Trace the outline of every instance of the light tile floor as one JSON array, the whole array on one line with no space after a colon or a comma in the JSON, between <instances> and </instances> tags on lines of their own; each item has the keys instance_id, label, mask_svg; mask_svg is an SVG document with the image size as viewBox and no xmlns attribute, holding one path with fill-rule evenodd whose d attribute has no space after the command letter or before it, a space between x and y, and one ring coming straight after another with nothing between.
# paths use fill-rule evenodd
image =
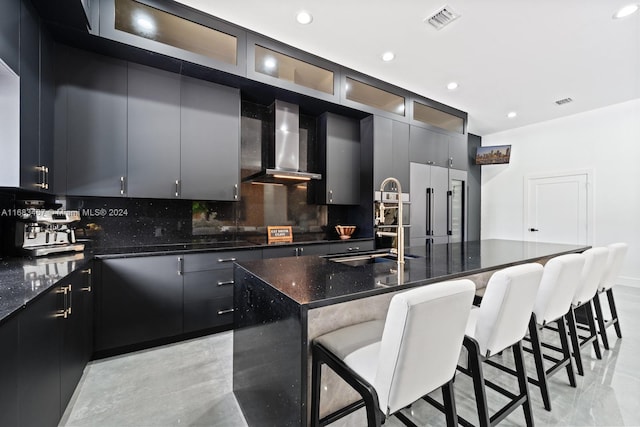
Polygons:
<instances>
[{"instance_id":1,"label":"light tile floor","mask_svg":"<svg viewBox=\"0 0 640 427\"><path fill-rule=\"evenodd\" d=\"M76 427L89 426L129 427L199 426L242 427L246 424L232 391L232 332L226 332L180 343L92 362L87 367L80 383L59 425ZM577 388L570 388L565 372L560 372L549 380L553 411L544 411L538 389L530 385L536 426L640 426L640 289L618 285L614 290L621 319L623 339L617 340L612 327L608 333L613 350L604 352L603 360L597 360L594 354L584 349L585 377L577 377ZM456 400L458 413L471 421L476 422L472 382L462 374L456 378ZM420 425L440 426L445 425L443 416L421 400L405 411ZM493 368L486 367L485 372L488 378L515 388L515 382ZM522 410L518 410L500 424L504 426L525 425ZM342 426L363 426L361 415L357 413L335 424ZM489 408L496 409L502 400L489 390ZM532 356L526 354L528 372L534 372ZM403 425L392 417L385 425L391 427ZM508 364L511 358L505 353L504 359Z\"/></svg>"}]
</instances>

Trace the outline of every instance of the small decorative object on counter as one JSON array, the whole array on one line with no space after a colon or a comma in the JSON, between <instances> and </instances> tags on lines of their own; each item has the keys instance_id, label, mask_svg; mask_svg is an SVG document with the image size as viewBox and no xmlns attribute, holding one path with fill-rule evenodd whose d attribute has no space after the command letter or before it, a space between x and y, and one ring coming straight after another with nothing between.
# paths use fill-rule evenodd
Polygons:
<instances>
[{"instance_id":1,"label":"small decorative object on counter","mask_svg":"<svg viewBox=\"0 0 640 427\"><path fill-rule=\"evenodd\" d=\"M335 228L339 236L339 238L345 240L351 238L351 235L355 232L356 228L356 226L350 226L336 225Z\"/></svg>"}]
</instances>

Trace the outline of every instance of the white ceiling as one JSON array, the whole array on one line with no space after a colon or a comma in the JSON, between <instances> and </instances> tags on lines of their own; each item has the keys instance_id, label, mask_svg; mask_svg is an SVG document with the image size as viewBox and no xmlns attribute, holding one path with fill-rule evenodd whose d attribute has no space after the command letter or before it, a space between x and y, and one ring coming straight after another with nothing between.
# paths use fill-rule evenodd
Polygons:
<instances>
[{"instance_id":1,"label":"white ceiling","mask_svg":"<svg viewBox=\"0 0 640 427\"><path fill-rule=\"evenodd\" d=\"M484 135L602 107L640 97L640 12L623 19L613 20L612 16L618 8L635 0L450 0L447 4L441 0L322 0L177 0L220 18L469 113L469 132ZM446 4L462 16L439 32L422 20ZM313 22L307 26L296 23L295 16L299 10L308 10L313 16ZM388 49L395 53L397 59L387 64L379 58ZM557 106L555 100L572 97L573 103ZM460 87L450 92L445 85L455 80ZM516 110L517 117L509 120L505 114Z\"/></svg>"}]
</instances>

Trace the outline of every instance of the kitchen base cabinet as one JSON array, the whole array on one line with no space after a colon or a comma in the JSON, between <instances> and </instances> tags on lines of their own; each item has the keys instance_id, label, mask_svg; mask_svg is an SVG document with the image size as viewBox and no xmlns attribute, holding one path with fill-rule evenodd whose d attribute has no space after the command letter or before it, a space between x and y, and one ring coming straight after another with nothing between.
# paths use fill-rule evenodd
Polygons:
<instances>
[{"instance_id":1,"label":"kitchen base cabinet","mask_svg":"<svg viewBox=\"0 0 640 427\"><path fill-rule=\"evenodd\" d=\"M41 296L32 304L19 313L20 325L19 362L18 366L19 380L18 386L19 426L56 426L61 416L60 384L61 342L62 322L60 317L65 308L65 301L61 286L57 286Z\"/></svg>"},{"instance_id":2,"label":"kitchen base cabinet","mask_svg":"<svg viewBox=\"0 0 640 427\"><path fill-rule=\"evenodd\" d=\"M92 296L89 281L89 269L73 273L62 280L54 287L16 316L19 321L19 361L13 365L18 373L18 397L19 419L17 423L1 423L1 425L36 426L56 426L74 391L92 354L92 327L93 309Z\"/></svg>"},{"instance_id":3,"label":"kitchen base cabinet","mask_svg":"<svg viewBox=\"0 0 640 427\"><path fill-rule=\"evenodd\" d=\"M191 332L223 325L230 319L233 323L233 273L229 274L225 269L218 271L207 271L187 273L184 278L184 332Z\"/></svg>"},{"instance_id":4,"label":"kitchen base cabinet","mask_svg":"<svg viewBox=\"0 0 640 427\"><path fill-rule=\"evenodd\" d=\"M241 251L195 254L185 254L184 262L184 332L188 333L215 328L233 328L233 289L234 285L233 274L233 262L238 261L262 259L262 250L250 250L248 251Z\"/></svg>"},{"instance_id":5,"label":"kitchen base cabinet","mask_svg":"<svg viewBox=\"0 0 640 427\"><path fill-rule=\"evenodd\" d=\"M152 341L181 334L183 330L182 311L183 292L181 271L182 258L177 255L110 259L100 261L100 285L96 291L98 302L96 324L96 351L105 350Z\"/></svg>"},{"instance_id":6,"label":"kitchen base cabinet","mask_svg":"<svg viewBox=\"0 0 640 427\"><path fill-rule=\"evenodd\" d=\"M18 426L18 371L14 368L18 365L19 357L19 328L18 319L14 317L0 326L0 359L0 426Z\"/></svg>"},{"instance_id":7,"label":"kitchen base cabinet","mask_svg":"<svg viewBox=\"0 0 640 427\"><path fill-rule=\"evenodd\" d=\"M75 272L62 282L62 286L68 286L68 309L67 318L63 320L62 341L61 372L60 376L61 382L60 388L61 392L61 412L63 412L71 398L87 364L91 359L93 351L93 296L91 284L91 268Z\"/></svg>"}]
</instances>

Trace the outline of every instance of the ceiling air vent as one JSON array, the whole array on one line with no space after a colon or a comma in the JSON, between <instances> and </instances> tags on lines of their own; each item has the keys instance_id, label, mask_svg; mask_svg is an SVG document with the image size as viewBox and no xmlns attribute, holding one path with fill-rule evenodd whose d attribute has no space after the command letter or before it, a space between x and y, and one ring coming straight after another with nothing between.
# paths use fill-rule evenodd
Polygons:
<instances>
[{"instance_id":1,"label":"ceiling air vent","mask_svg":"<svg viewBox=\"0 0 640 427\"><path fill-rule=\"evenodd\" d=\"M450 6L445 5L433 14L425 19L424 21L430 24L438 30L442 29L453 21L461 16L461 15L452 10Z\"/></svg>"},{"instance_id":2,"label":"ceiling air vent","mask_svg":"<svg viewBox=\"0 0 640 427\"><path fill-rule=\"evenodd\" d=\"M555 101L556 104L559 105L563 105L569 103L573 101L572 98L569 97Z\"/></svg>"}]
</instances>

